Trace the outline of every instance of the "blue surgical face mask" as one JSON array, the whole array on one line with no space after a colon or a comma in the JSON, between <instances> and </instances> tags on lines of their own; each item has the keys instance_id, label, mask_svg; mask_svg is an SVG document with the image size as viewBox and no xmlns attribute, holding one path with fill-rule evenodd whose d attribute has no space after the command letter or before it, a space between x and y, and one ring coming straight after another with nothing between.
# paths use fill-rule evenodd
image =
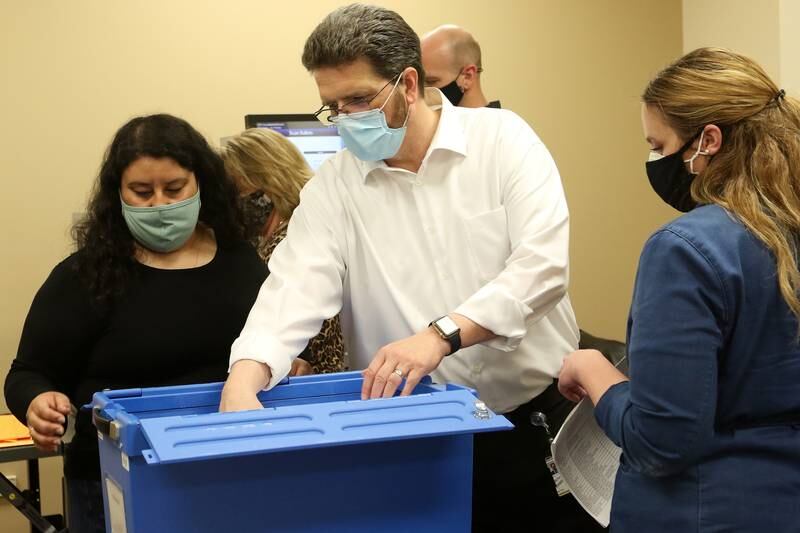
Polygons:
<instances>
[{"instance_id":1,"label":"blue surgical face mask","mask_svg":"<svg viewBox=\"0 0 800 533\"><path fill-rule=\"evenodd\" d=\"M389 128L383 109L391 99L402 76L398 76L398 79L384 104L379 108L361 112L336 116L335 122L345 145L356 157L364 161L375 161L389 159L396 155L404 139L409 113L408 108L403 126L399 128Z\"/></svg>"},{"instance_id":2,"label":"blue surgical face mask","mask_svg":"<svg viewBox=\"0 0 800 533\"><path fill-rule=\"evenodd\" d=\"M120 198L124 219L134 239L147 249L157 252L164 253L175 251L184 245L189 239L194 231L197 224L201 204L199 188L195 195L185 200L175 203L149 207L137 207L128 205Z\"/></svg>"}]
</instances>

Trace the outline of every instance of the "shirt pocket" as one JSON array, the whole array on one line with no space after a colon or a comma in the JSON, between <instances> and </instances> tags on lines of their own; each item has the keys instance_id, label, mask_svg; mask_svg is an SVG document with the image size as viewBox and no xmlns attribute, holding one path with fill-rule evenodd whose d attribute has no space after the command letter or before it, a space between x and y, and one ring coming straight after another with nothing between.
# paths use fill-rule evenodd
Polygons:
<instances>
[{"instance_id":1,"label":"shirt pocket","mask_svg":"<svg viewBox=\"0 0 800 533\"><path fill-rule=\"evenodd\" d=\"M478 270L484 281L489 281L495 278L505 267L506 262L511 252L508 231L506 210L502 205L501 207L464 219L464 223L469 247Z\"/></svg>"}]
</instances>

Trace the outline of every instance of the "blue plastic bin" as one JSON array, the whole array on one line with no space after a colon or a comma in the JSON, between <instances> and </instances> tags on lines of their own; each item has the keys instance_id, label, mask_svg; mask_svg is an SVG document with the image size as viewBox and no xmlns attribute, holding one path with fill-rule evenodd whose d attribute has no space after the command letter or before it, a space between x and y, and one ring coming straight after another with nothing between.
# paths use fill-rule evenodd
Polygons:
<instances>
[{"instance_id":1,"label":"blue plastic bin","mask_svg":"<svg viewBox=\"0 0 800 533\"><path fill-rule=\"evenodd\" d=\"M286 379L272 390L259 394L264 410L229 413L217 413L222 384L107 391L93 395L92 409L99 440L107 531L115 533L207 532L222 533L259 532L469 532L471 521L473 433L513 428L511 422L485 409L472 390L452 385L436 385L425 379L410 396L360 401L361 374L353 372Z\"/></svg>"}]
</instances>

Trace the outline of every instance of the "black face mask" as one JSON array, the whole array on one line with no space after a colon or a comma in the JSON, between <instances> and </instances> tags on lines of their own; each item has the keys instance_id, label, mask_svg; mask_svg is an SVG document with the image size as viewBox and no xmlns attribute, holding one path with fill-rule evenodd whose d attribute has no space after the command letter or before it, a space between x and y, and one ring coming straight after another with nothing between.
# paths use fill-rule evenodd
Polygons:
<instances>
[{"instance_id":1,"label":"black face mask","mask_svg":"<svg viewBox=\"0 0 800 533\"><path fill-rule=\"evenodd\" d=\"M691 187L696 175L689 172L683 159L683 154L700 134L700 132L683 145L677 152L646 163L646 170L651 186L663 201L677 210L686 213L697 207L697 203L691 197Z\"/></svg>"},{"instance_id":2,"label":"black face mask","mask_svg":"<svg viewBox=\"0 0 800 533\"><path fill-rule=\"evenodd\" d=\"M256 191L240 199L240 205L243 215L246 233L249 237L261 234L274 208L273 202L261 191Z\"/></svg>"},{"instance_id":3,"label":"black face mask","mask_svg":"<svg viewBox=\"0 0 800 533\"><path fill-rule=\"evenodd\" d=\"M463 98L464 92L458 85L457 82L458 76L454 80L440 89L440 90L444 95L454 106L458 106Z\"/></svg>"}]
</instances>

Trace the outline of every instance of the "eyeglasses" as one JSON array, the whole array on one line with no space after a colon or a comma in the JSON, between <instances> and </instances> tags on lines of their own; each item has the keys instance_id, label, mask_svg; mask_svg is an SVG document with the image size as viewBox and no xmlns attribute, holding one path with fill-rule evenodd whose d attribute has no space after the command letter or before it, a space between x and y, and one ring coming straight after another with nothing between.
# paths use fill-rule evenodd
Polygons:
<instances>
[{"instance_id":1,"label":"eyeglasses","mask_svg":"<svg viewBox=\"0 0 800 533\"><path fill-rule=\"evenodd\" d=\"M314 112L314 117L323 122L328 122L335 123L339 114L346 114L357 113L369 110L371 102L376 98L390 85L398 81L403 72L391 78L380 90L370 97L358 97L351 100L340 107L336 104L332 104L328 106L324 105Z\"/></svg>"}]
</instances>

